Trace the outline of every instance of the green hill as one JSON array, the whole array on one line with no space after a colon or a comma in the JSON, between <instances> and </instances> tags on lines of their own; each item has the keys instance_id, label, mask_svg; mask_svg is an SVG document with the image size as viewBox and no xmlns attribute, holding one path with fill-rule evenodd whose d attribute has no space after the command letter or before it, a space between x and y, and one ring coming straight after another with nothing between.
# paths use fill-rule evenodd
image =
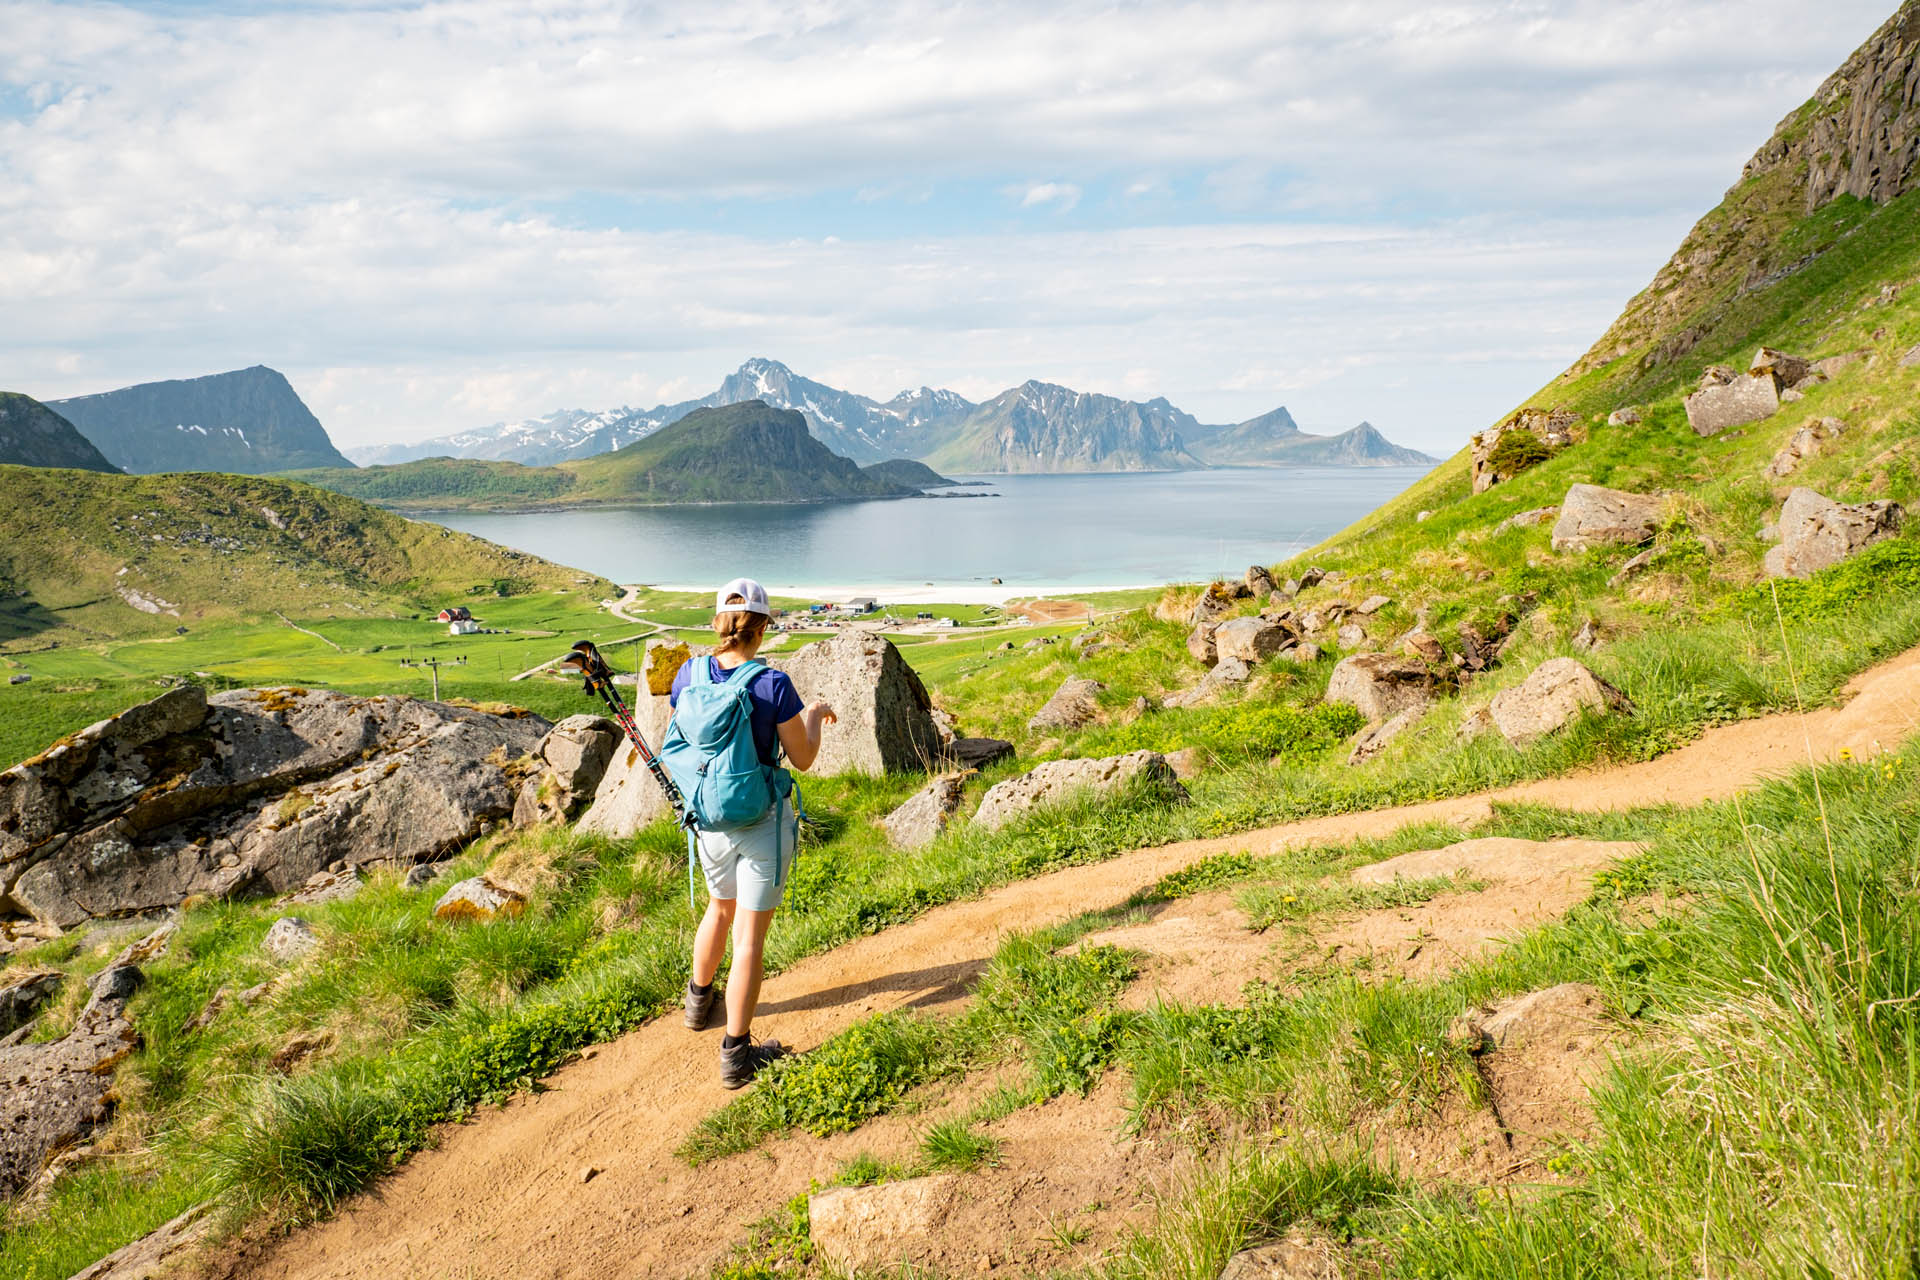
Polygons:
<instances>
[{"instance_id":1,"label":"green hill","mask_svg":"<svg viewBox=\"0 0 1920 1280\"><path fill-rule=\"evenodd\" d=\"M142 477L0 465L0 643L116 638L169 632L178 626L275 613L390 613L401 601L429 601L439 596L581 585L586 575L467 535L408 520L340 495L277 479L194 473Z\"/></svg>"},{"instance_id":2,"label":"green hill","mask_svg":"<svg viewBox=\"0 0 1920 1280\"><path fill-rule=\"evenodd\" d=\"M77 469L111 472L118 470L67 420L35 399L20 393L0 392L0 464Z\"/></svg>"},{"instance_id":3,"label":"green hill","mask_svg":"<svg viewBox=\"0 0 1920 1280\"><path fill-rule=\"evenodd\" d=\"M959 482L943 476L925 464L912 459L899 458L866 465L861 468L864 473L896 486L921 490L956 486Z\"/></svg>"},{"instance_id":4,"label":"green hill","mask_svg":"<svg viewBox=\"0 0 1920 1280\"><path fill-rule=\"evenodd\" d=\"M754 400L695 412L622 449L549 467L527 467L516 463L437 458L386 467L291 472L291 477L372 502L412 510L487 509L504 510L559 506L753 502L804 503L912 495L921 485L897 481L884 472L867 472L810 436L803 415Z\"/></svg>"}]
</instances>

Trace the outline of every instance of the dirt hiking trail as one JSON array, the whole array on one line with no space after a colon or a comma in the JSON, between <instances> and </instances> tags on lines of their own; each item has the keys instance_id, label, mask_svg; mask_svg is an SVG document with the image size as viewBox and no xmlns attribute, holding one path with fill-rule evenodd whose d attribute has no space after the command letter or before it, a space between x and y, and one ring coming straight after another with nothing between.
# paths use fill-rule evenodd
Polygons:
<instances>
[{"instance_id":1,"label":"dirt hiking trail","mask_svg":"<svg viewBox=\"0 0 1920 1280\"><path fill-rule=\"evenodd\" d=\"M691 1170L673 1152L701 1118L731 1098L717 1083L718 1030L690 1034L675 1016L656 1020L573 1061L546 1079L546 1089L442 1130L441 1139L329 1221L223 1259L220 1269L236 1275L284 1278L516 1277L520 1278L702 1276L758 1221L859 1150L884 1150L928 1121L888 1116L835 1139L796 1137ZM1145 849L1009 885L809 959L768 980L755 1030L806 1051L873 1012L904 1007L953 1011L1003 936L1106 907L1209 854L1234 849L1267 852L1390 834L1410 822L1472 824L1490 816L1492 803L1520 801L1586 811L1716 801L1809 761L1868 755L1876 741L1892 748L1920 725L1919 647L1855 677L1839 707L1726 725L1655 761L1515 786L1487 794L1297 822L1222 838ZM1624 849L1576 841L1528 846L1565 855L1551 866L1509 841L1468 841L1440 854L1409 855L1407 875L1478 868L1507 894L1439 941L1429 963L1447 965L1486 946L1488 933L1527 927L1579 900L1593 870ZM1205 952L1242 927L1233 919L1197 920L1210 907L1231 910L1222 894L1171 904L1160 918L1169 937L1114 937L1165 959L1167 951ZM1342 945L1361 950L1399 945L1407 932L1360 921ZM1231 994L1239 960L1222 954L1200 978L1213 1000ZM1241 931L1236 946L1261 950L1276 943ZM1173 979L1168 994L1193 995L1199 989ZM1109 1097L1095 1094L1102 1115L1118 1114Z\"/></svg>"}]
</instances>

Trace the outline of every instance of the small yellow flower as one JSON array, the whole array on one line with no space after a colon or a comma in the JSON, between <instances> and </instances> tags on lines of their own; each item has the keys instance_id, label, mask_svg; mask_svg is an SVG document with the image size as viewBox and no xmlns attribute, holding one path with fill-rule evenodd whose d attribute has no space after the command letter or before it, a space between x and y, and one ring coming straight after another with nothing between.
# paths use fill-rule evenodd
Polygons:
<instances>
[{"instance_id":1,"label":"small yellow flower","mask_svg":"<svg viewBox=\"0 0 1920 1280\"><path fill-rule=\"evenodd\" d=\"M1282 902L1290 904L1293 903L1297 900L1295 895L1285 895Z\"/></svg>"},{"instance_id":2,"label":"small yellow flower","mask_svg":"<svg viewBox=\"0 0 1920 1280\"><path fill-rule=\"evenodd\" d=\"M1850 761L1853 757L1850 749L1844 747L1839 750L1839 758L1844 761Z\"/></svg>"}]
</instances>

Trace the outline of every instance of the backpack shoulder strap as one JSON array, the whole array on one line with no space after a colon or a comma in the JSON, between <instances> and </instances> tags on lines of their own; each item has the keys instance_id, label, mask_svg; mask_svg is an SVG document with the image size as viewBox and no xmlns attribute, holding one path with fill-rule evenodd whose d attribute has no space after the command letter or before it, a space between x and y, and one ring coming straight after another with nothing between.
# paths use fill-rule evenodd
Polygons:
<instances>
[{"instance_id":1,"label":"backpack shoulder strap","mask_svg":"<svg viewBox=\"0 0 1920 1280\"><path fill-rule=\"evenodd\" d=\"M727 675L730 681L738 679L744 684L749 684L762 672L768 670L767 664L755 659L742 664Z\"/></svg>"},{"instance_id":2,"label":"backpack shoulder strap","mask_svg":"<svg viewBox=\"0 0 1920 1280\"><path fill-rule=\"evenodd\" d=\"M704 685L712 683L711 669L712 665L712 658L705 656L698 656L688 660L691 667L690 683Z\"/></svg>"}]
</instances>

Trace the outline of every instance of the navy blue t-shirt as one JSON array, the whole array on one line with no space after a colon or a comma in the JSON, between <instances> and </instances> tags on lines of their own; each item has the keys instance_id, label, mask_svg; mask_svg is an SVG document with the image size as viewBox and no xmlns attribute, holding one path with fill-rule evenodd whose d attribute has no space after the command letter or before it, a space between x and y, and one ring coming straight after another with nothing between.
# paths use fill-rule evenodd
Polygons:
<instances>
[{"instance_id":1,"label":"navy blue t-shirt","mask_svg":"<svg viewBox=\"0 0 1920 1280\"><path fill-rule=\"evenodd\" d=\"M751 709L751 728L757 753L762 763L771 766L778 761L777 726L798 715L805 707L788 675L768 666L754 677L748 691ZM715 683L725 682L735 672L721 668L715 657L689 659L676 673L669 697L670 705L675 706L681 693L693 681L693 662L704 661L709 662L709 677Z\"/></svg>"}]
</instances>

